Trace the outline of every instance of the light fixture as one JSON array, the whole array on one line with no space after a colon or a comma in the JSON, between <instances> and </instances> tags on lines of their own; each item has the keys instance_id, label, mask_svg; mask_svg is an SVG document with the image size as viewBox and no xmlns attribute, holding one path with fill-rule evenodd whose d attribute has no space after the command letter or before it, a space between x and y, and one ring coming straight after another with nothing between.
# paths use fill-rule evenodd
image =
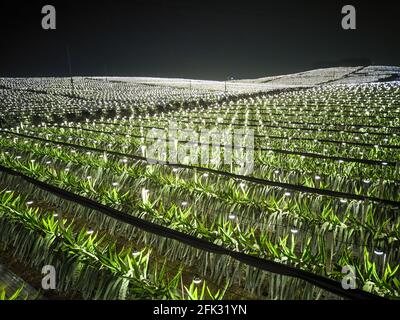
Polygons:
<instances>
[{"instance_id":1,"label":"light fixture","mask_svg":"<svg viewBox=\"0 0 400 320\"><path fill-rule=\"evenodd\" d=\"M381 249L377 248L374 250L374 253L379 256L383 255L384 253Z\"/></svg>"}]
</instances>

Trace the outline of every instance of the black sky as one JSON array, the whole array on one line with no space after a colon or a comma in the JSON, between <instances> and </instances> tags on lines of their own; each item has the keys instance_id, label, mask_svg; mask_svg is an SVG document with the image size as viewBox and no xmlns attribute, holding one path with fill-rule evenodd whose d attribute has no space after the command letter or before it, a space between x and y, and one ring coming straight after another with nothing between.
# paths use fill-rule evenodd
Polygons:
<instances>
[{"instance_id":1,"label":"black sky","mask_svg":"<svg viewBox=\"0 0 400 320\"><path fill-rule=\"evenodd\" d=\"M344 59L369 59L373 64L400 65L400 23L400 13L393 2L385 0L356 2L352 1L251 1L160 0L102 1L46 1L3 1L0 5L0 37L1 41L0 66L0 76L69 76L66 54L66 45L70 48L73 75L102 75L184 77L204 79L223 79L228 76L239 78L250 78L301 71L325 64L343 64ZM341 6L352 3L357 9L357 30L344 31L341 27ZM41 26L41 6L52 3L57 9L57 30L43 30Z\"/></svg>"}]
</instances>

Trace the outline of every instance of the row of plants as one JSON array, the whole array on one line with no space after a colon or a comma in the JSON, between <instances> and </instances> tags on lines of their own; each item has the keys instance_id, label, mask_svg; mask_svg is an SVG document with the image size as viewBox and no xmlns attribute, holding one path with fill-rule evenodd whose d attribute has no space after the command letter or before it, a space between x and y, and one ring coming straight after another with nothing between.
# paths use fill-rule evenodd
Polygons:
<instances>
[{"instance_id":1,"label":"row of plants","mask_svg":"<svg viewBox=\"0 0 400 320\"><path fill-rule=\"evenodd\" d=\"M74 164L80 168L84 167L93 168L92 173L98 176L100 170L103 177L112 181L117 181L114 188L121 189L121 181L130 176L131 180L123 182L127 185L136 184L135 179L139 179L144 186L149 181L156 188L161 188L165 186L176 186L178 191L184 189L191 193L195 193L200 196L212 197L204 204L200 200L197 206L206 208L210 205L209 201L215 199L215 206L224 202L230 206L235 205L237 211L243 212L243 216L247 222L260 222L259 218L263 216L263 212L283 211L287 210L300 217L305 217L308 221L321 222L329 221L330 223L351 225L352 221L359 219L362 222L354 225L361 227L374 216L378 224L385 221L378 218L387 219L396 217L389 208L381 208L373 203L367 203L365 217L364 212L354 213L355 209L354 204L349 204L344 198L338 199L327 197L328 201L326 206L317 206L311 203L317 199L320 203L321 197L310 198L310 194L306 193L311 209L311 215L307 215L304 210L295 209L298 203L292 203L295 198L288 196L282 188L275 188L260 186L255 184L233 181L229 178L211 173L198 174L188 170L158 166L149 166L144 162L137 162L127 166L127 159L99 152L94 152L72 149L68 147L58 146L46 143L40 143L28 140L13 142L9 140L0 140L1 145L12 149L17 161L19 151L29 152L32 158L31 163L38 161L47 166L57 165L57 170L69 167ZM335 216L328 212L340 212L344 215ZM60 164L54 164L54 160L61 160ZM229 212L233 210L225 208L224 212ZM90 172L85 171L86 176L90 176ZM373 228L374 234L380 234ZM277 202L274 197L281 200Z\"/></svg>"},{"instance_id":2,"label":"row of plants","mask_svg":"<svg viewBox=\"0 0 400 320\"><path fill-rule=\"evenodd\" d=\"M340 163L336 160L323 160L297 155L288 155L268 152L255 153L255 164L251 176L258 178L315 188L338 191L390 200L399 201L399 182L390 179L391 174L397 179L399 167L380 166L351 162ZM47 138L51 141L65 142L82 146L114 151L141 156L144 152L140 148L147 144L140 139L132 139L130 147L126 147L126 140L122 137L113 137L109 135L98 133L93 133L88 136L87 131L74 134L60 130L55 133L44 133L39 130L35 131L24 130L23 133L33 138L37 136ZM239 174L242 169L242 164L236 166L210 163L201 165ZM22 139L17 136L8 135L4 136L16 142ZM158 153L160 160L167 159L167 155L161 155L161 149ZM146 141L148 144L154 143L154 139ZM28 139L24 139L24 143L29 143ZM222 149L221 163L224 155ZM188 148L182 145L178 148Z\"/></svg>"},{"instance_id":3,"label":"row of plants","mask_svg":"<svg viewBox=\"0 0 400 320\"><path fill-rule=\"evenodd\" d=\"M391 158L391 161L399 161L398 153L399 146L382 146L371 143L370 145L355 145L348 141L340 141L332 143L312 138L294 139L291 137L280 136L275 138L267 137L254 137L254 149L258 151L271 151L275 150L310 153L319 154L326 157L353 158L360 159L379 161L384 166ZM48 135L52 134L56 135L69 134L72 136L81 136L96 140L96 136L102 134L106 136L111 136L116 139L124 140L124 144L128 144L132 146L140 146L141 140L145 140L146 138L175 139L179 141L191 141L199 143L211 143L210 139L203 142L204 138L200 135L201 131L194 131L192 126L186 131L182 128L178 126L178 130L174 130L168 126L159 125L152 130L146 130L142 127L122 127L115 124L107 125L103 123L91 122L93 123L75 124L70 123L69 126L40 128L39 131ZM218 140L217 143L224 145L232 145L232 135L234 132L231 127L216 126L212 126L203 129L212 129L216 134L218 130L231 130L227 142ZM246 126L241 126L241 130L246 133ZM251 131L247 131L248 134L252 134Z\"/></svg>"}]
</instances>

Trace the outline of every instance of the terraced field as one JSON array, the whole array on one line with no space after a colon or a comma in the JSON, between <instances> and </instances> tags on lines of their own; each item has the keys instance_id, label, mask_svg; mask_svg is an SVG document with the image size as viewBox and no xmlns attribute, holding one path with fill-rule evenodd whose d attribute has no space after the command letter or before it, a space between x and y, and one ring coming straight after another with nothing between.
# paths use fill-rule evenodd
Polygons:
<instances>
[{"instance_id":1,"label":"terraced field","mask_svg":"<svg viewBox=\"0 0 400 320\"><path fill-rule=\"evenodd\" d=\"M11 257L32 271L24 279L40 290L38 277L44 265L53 265L57 271L57 290L51 295L71 298L98 299L358 299L382 298L398 299L400 295L400 216L400 82L392 82L339 85L322 85L285 89L224 90L142 83L133 80L81 78L74 79L0 79L1 130L0 137L0 263L7 264ZM236 149L231 136L225 136L218 145L202 137L201 132L231 132L237 129L253 140ZM229 163L217 161L229 149L234 149ZM251 156L251 167L244 170L243 151ZM176 153L188 155L179 161L169 161ZM205 154L212 155L206 164L198 160ZM167 148L153 148L155 142ZM355 288L345 287L354 280Z\"/></svg>"}]
</instances>

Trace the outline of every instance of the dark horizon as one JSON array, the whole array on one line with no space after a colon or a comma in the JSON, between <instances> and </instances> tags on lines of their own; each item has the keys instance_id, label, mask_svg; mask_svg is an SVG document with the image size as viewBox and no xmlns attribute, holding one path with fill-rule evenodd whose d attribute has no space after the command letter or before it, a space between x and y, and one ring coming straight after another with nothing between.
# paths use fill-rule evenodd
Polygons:
<instances>
[{"instance_id":1,"label":"dark horizon","mask_svg":"<svg viewBox=\"0 0 400 320\"><path fill-rule=\"evenodd\" d=\"M0 5L0 35L3 42L0 63L0 77L70 76L66 47L70 49L72 76L146 76L222 80L227 77L242 78L254 78L305 71L325 66L367 64L400 66L400 43L397 38L400 31L396 16L398 12L390 1L382 1L377 4L337 1L322 3L310 0L299 3L294 1L264 2L257 1L235 2L185 1L138 0L128 1L70 3L59 1L40 1L4 3ZM41 26L41 6L51 4L57 8L57 30L43 30ZM344 4L353 4L357 11L357 30L343 30L340 25L342 17L341 9Z\"/></svg>"}]
</instances>

